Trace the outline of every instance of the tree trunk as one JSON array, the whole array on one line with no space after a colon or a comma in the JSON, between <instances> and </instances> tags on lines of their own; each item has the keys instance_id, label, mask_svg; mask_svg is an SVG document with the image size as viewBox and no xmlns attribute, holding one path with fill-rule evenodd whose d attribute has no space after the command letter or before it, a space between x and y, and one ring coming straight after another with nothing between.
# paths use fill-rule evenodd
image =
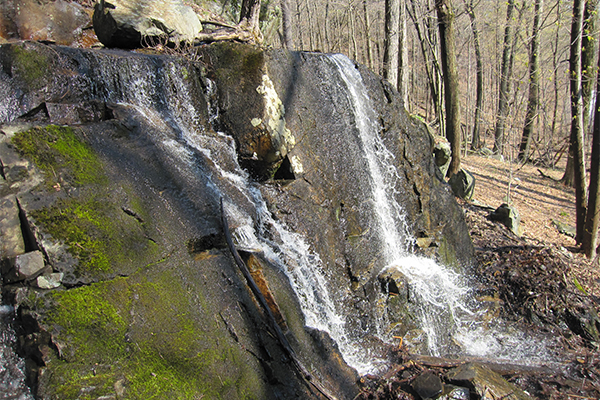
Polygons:
<instances>
[{"instance_id":1,"label":"tree trunk","mask_svg":"<svg viewBox=\"0 0 600 400\"><path fill-rule=\"evenodd\" d=\"M366 44L366 48L367 64L370 69L373 70L373 55L370 30L370 21L369 17L367 4L367 0L363 0L363 8L365 28L365 33L366 37L365 40Z\"/></svg>"},{"instance_id":2,"label":"tree trunk","mask_svg":"<svg viewBox=\"0 0 600 400\"><path fill-rule=\"evenodd\" d=\"M456 49L454 33L454 14L450 0L436 0L436 4L440 37L440 56L442 64L444 87L444 92L446 115L446 136L451 146L452 156L449 168L446 177L450 177L458 172L460 168L460 150L461 142L460 119L460 101L456 57Z\"/></svg>"},{"instance_id":3,"label":"tree trunk","mask_svg":"<svg viewBox=\"0 0 600 400\"><path fill-rule=\"evenodd\" d=\"M589 131L591 107L594 100L592 91L594 86L595 78L597 70L593 64L595 61L595 34L597 15L596 16L597 0L586 1L584 13L584 25L582 29L582 52L581 56L582 70L583 122L583 136ZM561 182L566 186L573 187L576 185L575 172L575 156L571 137L566 167Z\"/></svg>"},{"instance_id":4,"label":"tree trunk","mask_svg":"<svg viewBox=\"0 0 600 400\"><path fill-rule=\"evenodd\" d=\"M469 0L466 4L466 10L470 18L473 37L476 61L476 103L472 135L471 150L477 150L482 147L481 136L481 114L483 106L483 87L484 83L483 81L484 75L482 57L479 36L474 10L473 1Z\"/></svg>"},{"instance_id":5,"label":"tree trunk","mask_svg":"<svg viewBox=\"0 0 600 400\"><path fill-rule=\"evenodd\" d=\"M513 39L512 19L515 5L513 0L508 0L507 7L507 16L504 36L500 77L497 118L495 132L494 152L500 154L504 153L506 119L508 111L508 102L510 85L511 57L510 57Z\"/></svg>"},{"instance_id":6,"label":"tree trunk","mask_svg":"<svg viewBox=\"0 0 600 400\"><path fill-rule=\"evenodd\" d=\"M423 58L428 81L429 93L431 97L431 104L433 104L435 116L440 120L440 134L443 135L443 127L442 122L443 113L441 105L441 89L438 83L439 82L438 78L441 72L432 43L431 37L423 32L424 28L427 29L427 26L423 27L421 24L422 19L420 15L417 14L416 4L416 0L411 0L411 10L413 11L408 13L413 22L417 35L418 40Z\"/></svg>"},{"instance_id":7,"label":"tree trunk","mask_svg":"<svg viewBox=\"0 0 600 400\"><path fill-rule=\"evenodd\" d=\"M600 108L596 107L595 112L592 143L591 170L588 205L582 240L582 249L588 258L592 259L596 257L598 244L598 231L600 223ZM600 90L600 79L597 79L597 91ZM600 67L600 58L597 65Z\"/></svg>"},{"instance_id":8,"label":"tree trunk","mask_svg":"<svg viewBox=\"0 0 600 400\"><path fill-rule=\"evenodd\" d=\"M574 0L573 7L573 16L571 30L571 41L569 62L570 76L571 118L571 147L573 150L573 161L575 176L576 208L576 242L581 243L583 235L586 213L587 202L586 197L585 166L583 147L583 107L582 84L582 38L584 14L583 10L584 4L584 0Z\"/></svg>"},{"instance_id":9,"label":"tree trunk","mask_svg":"<svg viewBox=\"0 0 600 400\"><path fill-rule=\"evenodd\" d=\"M399 0L385 0L385 26L384 49L384 60L383 77L391 84L395 87L397 87L398 81L398 43L399 19Z\"/></svg>"},{"instance_id":10,"label":"tree trunk","mask_svg":"<svg viewBox=\"0 0 600 400\"><path fill-rule=\"evenodd\" d=\"M282 17L283 37L283 45L285 49L292 50L294 49L294 44L292 32L292 20L291 7L290 0L281 0Z\"/></svg>"},{"instance_id":11,"label":"tree trunk","mask_svg":"<svg viewBox=\"0 0 600 400\"><path fill-rule=\"evenodd\" d=\"M407 34L407 20L406 0L400 0L399 9L399 35L398 39L399 45L398 81L397 87L406 109L408 107L408 72L409 68Z\"/></svg>"},{"instance_id":12,"label":"tree trunk","mask_svg":"<svg viewBox=\"0 0 600 400\"><path fill-rule=\"evenodd\" d=\"M529 161L532 136L535 122L538 113L539 101L539 53L540 33L540 17L542 12L543 0L535 0L533 27L531 41L529 71L530 81L528 105L527 110L522 137L520 145L518 158L523 162Z\"/></svg>"}]
</instances>

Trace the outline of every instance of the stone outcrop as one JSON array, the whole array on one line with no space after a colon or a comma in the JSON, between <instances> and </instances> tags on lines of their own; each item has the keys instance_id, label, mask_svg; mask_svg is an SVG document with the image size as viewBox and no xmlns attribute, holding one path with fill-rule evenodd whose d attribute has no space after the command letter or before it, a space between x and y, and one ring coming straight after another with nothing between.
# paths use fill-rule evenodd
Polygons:
<instances>
[{"instance_id":1,"label":"stone outcrop","mask_svg":"<svg viewBox=\"0 0 600 400\"><path fill-rule=\"evenodd\" d=\"M96 34L101 43L108 47L112 47L129 49L160 44L175 43L173 44L191 43L202 29L200 20L191 7L187 6L180 0L157 1L147 0L114 0L106 1L102 0L96 3L93 18L93 23Z\"/></svg>"},{"instance_id":2,"label":"stone outcrop","mask_svg":"<svg viewBox=\"0 0 600 400\"><path fill-rule=\"evenodd\" d=\"M186 58L19 43L0 46L0 92L6 101L0 107L3 176L2 195L9 198L13 222L5 228L18 236L18 218L24 245L16 253L40 249L48 269L34 279L4 285L5 298L13 301L24 330L21 340L38 397L69 399L85 393L91 397L161 398L309 398L312 388L296 374L266 326L262 315L224 244L219 204L222 198L233 236L256 266L257 280L271 298L290 345L323 387L340 398L354 398L358 393L356 373L345 364L338 346L326 332L306 327L303 301L289 272L304 262L313 270L324 271L325 283L341 315L349 315L347 328L362 330L365 345L380 346L382 341L364 327L372 326L382 306L393 319L410 305L393 303L405 290L402 276L380 274L384 266L370 199L369 178L357 138L356 121L335 65L327 55L265 50L226 42L197 49L204 62L198 65ZM421 123L408 117L392 87L362 67L356 65L376 111L382 140L395 156L393 166L400 172L394 197L405 208L409 237L420 238L407 250L436 258L457 269L468 267L474 253L461 212L432 159L433 141ZM313 290L308 301L319 301L324 294Z\"/></svg>"}]
</instances>

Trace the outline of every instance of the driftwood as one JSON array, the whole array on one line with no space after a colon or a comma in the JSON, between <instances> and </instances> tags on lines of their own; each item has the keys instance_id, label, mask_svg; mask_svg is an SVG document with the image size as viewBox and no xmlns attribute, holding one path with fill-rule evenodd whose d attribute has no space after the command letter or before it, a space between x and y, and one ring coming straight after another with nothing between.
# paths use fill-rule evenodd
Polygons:
<instances>
[{"instance_id":1,"label":"driftwood","mask_svg":"<svg viewBox=\"0 0 600 400\"><path fill-rule=\"evenodd\" d=\"M233 242L227 219L225 215L223 204L223 200L221 197L220 204L221 218L223 229L227 244L236 264L244 276L250 289L266 315L267 320L267 324L279 342L287 356L291 359L293 364L300 376L328 400L338 400L333 396L317 382L298 358L277 322L263 294L252 277L249 270L240 255Z\"/></svg>"}]
</instances>

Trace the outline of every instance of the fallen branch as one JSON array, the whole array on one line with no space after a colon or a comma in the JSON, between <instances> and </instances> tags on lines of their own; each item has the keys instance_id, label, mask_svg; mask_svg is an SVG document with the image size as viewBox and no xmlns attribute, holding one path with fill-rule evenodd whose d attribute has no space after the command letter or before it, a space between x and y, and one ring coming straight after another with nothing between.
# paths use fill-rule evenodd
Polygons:
<instances>
[{"instance_id":1,"label":"fallen branch","mask_svg":"<svg viewBox=\"0 0 600 400\"><path fill-rule=\"evenodd\" d=\"M244 276L253 294L262 308L268 320L268 325L281 345L285 352L292 361L297 370L305 381L311 385L322 395L329 400L338 400L326 391L313 377L299 360L280 327L277 323L275 318L263 294L258 287L251 275L246 265L242 259L233 242L227 219L224 212L223 199L221 198L220 202L221 220L226 241L230 251L238 267Z\"/></svg>"}]
</instances>

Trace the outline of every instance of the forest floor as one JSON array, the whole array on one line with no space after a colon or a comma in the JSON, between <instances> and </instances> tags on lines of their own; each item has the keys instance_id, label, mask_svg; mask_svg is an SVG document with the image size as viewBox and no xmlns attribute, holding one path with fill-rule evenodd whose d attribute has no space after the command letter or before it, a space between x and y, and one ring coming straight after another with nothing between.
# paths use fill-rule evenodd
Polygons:
<instances>
[{"instance_id":1,"label":"forest floor","mask_svg":"<svg viewBox=\"0 0 600 400\"><path fill-rule=\"evenodd\" d=\"M462 166L476 177L473 201L460 201L475 249L476 265L473 272L476 277L475 295L481 299L491 299L499 305L494 316L538 337L549 338L546 352L555 360L542 367L512 367L488 360L489 365L511 382L537 399L600 399L600 318L600 267L597 260L589 261L579 252L574 239L558 231L556 221L568 226L575 226L575 191L557 182L562 176L562 170L525 165L517 165L478 155L469 155L463 158ZM364 378L363 399L420 399L414 385L418 377L430 370L445 383L457 383L448 378L453 368L466 362L465 360L435 359L414 355L402 348L392 350L395 365L385 377ZM490 212L507 201L507 194L521 216L521 232L518 236L502 225L487 218ZM476 390L470 386L472 397Z\"/></svg>"}]
</instances>

